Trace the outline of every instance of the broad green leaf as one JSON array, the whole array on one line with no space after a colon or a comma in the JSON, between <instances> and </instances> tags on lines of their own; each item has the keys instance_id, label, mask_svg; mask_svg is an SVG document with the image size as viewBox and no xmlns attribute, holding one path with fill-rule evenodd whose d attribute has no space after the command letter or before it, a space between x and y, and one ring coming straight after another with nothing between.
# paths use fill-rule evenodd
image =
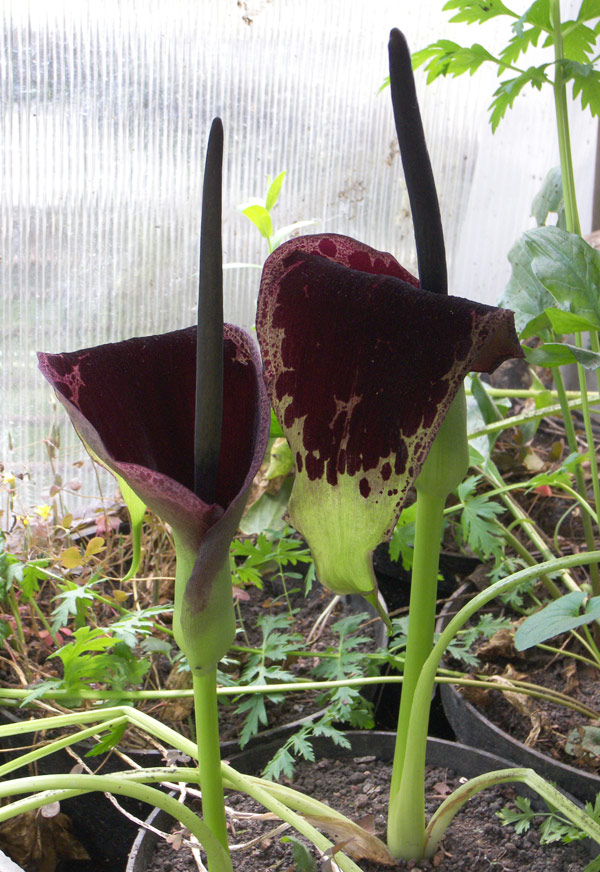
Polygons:
<instances>
[{"instance_id":1,"label":"broad green leaf","mask_svg":"<svg viewBox=\"0 0 600 872\"><path fill-rule=\"evenodd\" d=\"M243 214L254 224L264 238L269 239L273 234L273 226L270 214L263 205L255 204L247 207L242 210Z\"/></svg>"},{"instance_id":2,"label":"broad green leaf","mask_svg":"<svg viewBox=\"0 0 600 872\"><path fill-rule=\"evenodd\" d=\"M500 299L499 304L504 307L514 311L517 331L521 336L531 321L544 314L547 309L555 306L555 301L532 271L531 265L532 257L530 249L524 236L521 236L510 250L508 256L512 269L511 277Z\"/></svg>"},{"instance_id":3,"label":"broad green leaf","mask_svg":"<svg viewBox=\"0 0 600 872\"><path fill-rule=\"evenodd\" d=\"M596 370L600 365L600 353L595 352L565 343L545 343L539 347L534 349L524 346L525 356L528 364L551 368L566 365L572 363L580 363L585 369Z\"/></svg>"},{"instance_id":4,"label":"broad green leaf","mask_svg":"<svg viewBox=\"0 0 600 872\"><path fill-rule=\"evenodd\" d=\"M286 170L277 175L275 178L269 185L265 202L265 207L268 213L271 211L278 199L286 173Z\"/></svg>"},{"instance_id":5,"label":"broad green leaf","mask_svg":"<svg viewBox=\"0 0 600 872\"><path fill-rule=\"evenodd\" d=\"M578 235L569 233L557 227L550 226L537 228L524 233L522 239L531 263L531 268L535 277L560 306L567 311L583 316L600 328L600 302L598 298L598 287L600 287L600 254Z\"/></svg>"},{"instance_id":6,"label":"broad green leaf","mask_svg":"<svg viewBox=\"0 0 600 872\"><path fill-rule=\"evenodd\" d=\"M531 214L535 219L538 226L545 225L548 217L549 212L558 214L558 225L564 228L564 205L561 172L560 167L553 167L547 174L538 193L534 197Z\"/></svg>"},{"instance_id":7,"label":"broad green leaf","mask_svg":"<svg viewBox=\"0 0 600 872\"><path fill-rule=\"evenodd\" d=\"M278 493L273 495L265 493L250 508L242 518L239 527L244 534L251 535L267 530L280 531L286 526L283 516L286 511L294 479L290 476L283 484Z\"/></svg>"},{"instance_id":8,"label":"broad green leaf","mask_svg":"<svg viewBox=\"0 0 600 872\"><path fill-rule=\"evenodd\" d=\"M559 335L565 335L570 333L583 332L597 329L597 324L593 321L581 315L568 312L555 308L551 308L546 310L547 319L554 332Z\"/></svg>"},{"instance_id":9,"label":"broad green leaf","mask_svg":"<svg viewBox=\"0 0 600 872\"><path fill-rule=\"evenodd\" d=\"M556 636L600 619L600 597L593 597L589 599L583 591L574 591L552 602L541 610L527 618L515 632L514 643L517 650L522 651Z\"/></svg>"}]
</instances>

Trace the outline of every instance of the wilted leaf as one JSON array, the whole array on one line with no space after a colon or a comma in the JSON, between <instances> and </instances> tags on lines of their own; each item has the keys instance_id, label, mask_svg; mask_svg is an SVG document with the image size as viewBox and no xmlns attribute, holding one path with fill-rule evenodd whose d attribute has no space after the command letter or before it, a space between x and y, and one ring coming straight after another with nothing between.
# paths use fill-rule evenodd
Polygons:
<instances>
[{"instance_id":1,"label":"wilted leaf","mask_svg":"<svg viewBox=\"0 0 600 872\"><path fill-rule=\"evenodd\" d=\"M388 866L397 866L397 861L390 853L385 843L376 836L364 829L358 824L346 819L332 818L323 816L307 815L306 818L312 825L325 832L327 836L339 842L344 842L344 852L354 859L367 859Z\"/></svg>"},{"instance_id":2,"label":"wilted leaf","mask_svg":"<svg viewBox=\"0 0 600 872\"><path fill-rule=\"evenodd\" d=\"M70 819L65 814L60 813L50 818L45 817L34 810L14 817L3 823L0 829L0 847L8 853L27 872L54 872L60 861L64 861L64 867L68 869L68 861L90 860L88 853L72 832Z\"/></svg>"},{"instance_id":3,"label":"wilted leaf","mask_svg":"<svg viewBox=\"0 0 600 872\"><path fill-rule=\"evenodd\" d=\"M101 537L97 536L94 537L87 543L83 557L83 561L87 563L94 556L105 548L105 540Z\"/></svg>"}]
</instances>

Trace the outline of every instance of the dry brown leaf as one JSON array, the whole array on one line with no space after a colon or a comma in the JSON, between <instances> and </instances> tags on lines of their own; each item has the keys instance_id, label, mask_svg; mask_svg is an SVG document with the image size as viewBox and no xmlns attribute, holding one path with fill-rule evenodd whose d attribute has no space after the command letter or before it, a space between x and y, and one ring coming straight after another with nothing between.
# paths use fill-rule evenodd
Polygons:
<instances>
[{"instance_id":1,"label":"dry brown leaf","mask_svg":"<svg viewBox=\"0 0 600 872\"><path fill-rule=\"evenodd\" d=\"M71 821L67 815L60 813L50 818L45 818L34 810L14 817L3 823L0 829L0 848L27 872L54 872L60 860L90 860L88 853L72 832Z\"/></svg>"},{"instance_id":2,"label":"dry brown leaf","mask_svg":"<svg viewBox=\"0 0 600 872\"><path fill-rule=\"evenodd\" d=\"M518 692L513 689L503 691L504 696L508 703L512 706L524 717L528 718L531 723L531 729L524 742L527 747L534 747L538 739L540 734L546 725L547 721L546 717L536 708L536 704L533 698L524 694ZM489 680L499 685L506 687L513 687L512 683L509 678L515 679L523 676L508 666L504 676L490 676Z\"/></svg>"},{"instance_id":3,"label":"dry brown leaf","mask_svg":"<svg viewBox=\"0 0 600 872\"><path fill-rule=\"evenodd\" d=\"M577 662L571 659L561 670L566 683L565 684L564 692L567 694L571 694L574 690L578 688L579 684L577 673Z\"/></svg>"},{"instance_id":4,"label":"dry brown leaf","mask_svg":"<svg viewBox=\"0 0 600 872\"><path fill-rule=\"evenodd\" d=\"M491 661L501 658L510 658L516 656L513 640L513 631L507 628L503 628L495 633L477 649L477 655L483 660Z\"/></svg>"},{"instance_id":5,"label":"dry brown leaf","mask_svg":"<svg viewBox=\"0 0 600 872\"><path fill-rule=\"evenodd\" d=\"M397 865L397 860L391 855L384 842L374 835L368 832L355 822L334 817L307 815L306 820L314 826L325 832L328 837L333 839L337 842L344 842L344 850L353 860L368 859L383 865L393 866Z\"/></svg>"}]
</instances>

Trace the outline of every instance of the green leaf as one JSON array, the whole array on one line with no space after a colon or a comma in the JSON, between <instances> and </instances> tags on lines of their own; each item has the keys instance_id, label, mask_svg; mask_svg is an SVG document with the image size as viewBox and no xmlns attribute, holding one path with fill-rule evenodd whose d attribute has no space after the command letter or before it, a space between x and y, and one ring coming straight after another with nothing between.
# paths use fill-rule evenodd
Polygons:
<instances>
[{"instance_id":1,"label":"green leaf","mask_svg":"<svg viewBox=\"0 0 600 872\"><path fill-rule=\"evenodd\" d=\"M119 743L124 734L127 727L126 723L115 725L114 724L102 739L98 741L96 745L86 753L85 757L92 757L101 755L109 751Z\"/></svg>"},{"instance_id":2,"label":"green leaf","mask_svg":"<svg viewBox=\"0 0 600 872\"><path fill-rule=\"evenodd\" d=\"M264 238L269 239L273 234L273 226L270 214L261 204L254 204L242 209L242 213L254 224Z\"/></svg>"},{"instance_id":3,"label":"green leaf","mask_svg":"<svg viewBox=\"0 0 600 872\"><path fill-rule=\"evenodd\" d=\"M286 173L286 171L283 171L269 184L265 202L265 207L268 213L271 211L278 199Z\"/></svg>"},{"instance_id":4,"label":"green leaf","mask_svg":"<svg viewBox=\"0 0 600 872\"><path fill-rule=\"evenodd\" d=\"M600 353L595 352L565 343L545 343L537 348L533 349L524 346L526 360L531 365L554 368L572 363L579 363L587 370L597 370L600 366Z\"/></svg>"},{"instance_id":5,"label":"green leaf","mask_svg":"<svg viewBox=\"0 0 600 872\"><path fill-rule=\"evenodd\" d=\"M560 167L555 167L548 171L543 181L542 186L534 198L531 213L539 227L546 224L549 213L556 213L558 216L558 225L564 228L564 205L561 172Z\"/></svg>"},{"instance_id":6,"label":"green leaf","mask_svg":"<svg viewBox=\"0 0 600 872\"><path fill-rule=\"evenodd\" d=\"M317 872L317 867L315 861L308 850L305 845L296 838L292 836L285 836L281 838L281 843L288 843L292 845L293 859L297 872Z\"/></svg>"},{"instance_id":7,"label":"green leaf","mask_svg":"<svg viewBox=\"0 0 600 872\"><path fill-rule=\"evenodd\" d=\"M600 0L582 0L579 12L577 18L578 21L586 21L600 17Z\"/></svg>"},{"instance_id":8,"label":"green leaf","mask_svg":"<svg viewBox=\"0 0 600 872\"><path fill-rule=\"evenodd\" d=\"M404 509L403 508L389 543L389 549L390 559L396 561L401 558L403 568L408 571L412 565L413 558L416 514L416 502Z\"/></svg>"},{"instance_id":9,"label":"green leaf","mask_svg":"<svg viewBox=\"0 0 600 872\"><path fill-rule=\"evenodd\" d=\"M537 228L524 233L522 239L530 261L533 274L561 308L589 319L600 328L600 306L597 290L600 285L600 253L591 246L577 234L568 233L560 228L551 226Z\"/></svg>"},{"instance_id":10,"label":"green leaf","mask_svg":"<svg viewBox=\"0 0 600 872\"><path fill-rule=\"evenodd\" d=\"M593 116L600 116L600 95L599 91L600 79L600 71L596 70L590 63L583 64L572 61L563 63L566 78L572 80L573 84L573 99L580 97L583 110L589 108Z\"/></svg>"},{"instance_id":11,"label":"green leaf","mask_svg":"<svg viewBox=\"0 0 600 872\"><path fill-rule=\"evenodd\" d=\"M451 22L482 23L500 15L506 15L514 17L514 14L499 0L449 0L443 7L444 11L455 9L460 11L450 19Z\"/></svg>"},{"instance_id":12,"label":"green leaf","mask_svg":"<svg viewBox=\"0 0 600 872\"><path fill-rule=\"evenodd\" d=\"M510 279L498 304L514 311L517 331L521 336L531 321L544 314L547 309L555 305L554 299L534 274L531 266L532 258L531 248L525 237L521 236L509 251L508 257L512 270Z\"/></svg>"},{"instance_id":13,"label":"green leaf","mask_svg":"<svg viewBox=\"0 0 600 872\"><path fill-rule=\"evenodd\" d=\"M242 518L240 524L240 530L246 535L251 535L259 533L265 530L279 531L284 529L286 525L283 516L287 508L293 483L293 477L289 477L283 483L277 494L264 493L248 510Z\"/></svg>"},{"instance_id":14,"label":"green leaf","mask_svg":"<svg viewBox=\"0 0 600 872\"><path fill-rule=\"evenodd\" d=\"M492 102L489 108L491 110L490 121L492 132L496 130L507 110L512 107L516 98L527 84L528 84L540 91L543 84L549 82L545 72L549 64L544 64L538 67L530 67L518 76L503 80L494 93Z\"/></svg>"},{"instance_id":15,"label":"green leaf","mask_svg":"<svg viewBox=\"0 0 600 872\"><path fill-rule=\"evenodd\" d=\"M570 333L583 332L597 329L596 323L588 318L580 315L554 308L546 309L547 321L557 335L565 335Z\"/></svg>"},{"instance_id":16,"label":"green leaf","mask_svg":"<svg viewBox=\"0 0 600 872\"><path fill-rule=\"evenodd\" d=\"M530 616L520 625L515 634L514 643L517 650L524 650L575 628L586 625L600 618L600 597L588 598L584 592L574 591L552 602L536 613Z\"/></svg>"},{"instance_id":17,"label":"green leaf","mask_svg":"<svg viewBox=\"0 0 600 872\"><path fill-rule=\"evenodd\" d=\"M466 479L459 487L457 491L463 506L461 517L461 527L464 540L476 555L486 558L491 554L501 556L503 549L503 540L498 534L498 529L495 518L504 513L504 508L488 498L486 494L474 495L474 489L479 478L473 476Z\"/></svg>"}]
</instances>

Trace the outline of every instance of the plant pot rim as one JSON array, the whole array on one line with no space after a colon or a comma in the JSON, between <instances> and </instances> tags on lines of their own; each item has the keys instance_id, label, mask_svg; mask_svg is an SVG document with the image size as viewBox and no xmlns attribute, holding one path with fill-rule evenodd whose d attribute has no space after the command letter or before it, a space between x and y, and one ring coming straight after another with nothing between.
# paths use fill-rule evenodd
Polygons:
<instances>
[{"instance_id":1,"label":"plant pot rim","mask_svg":"<svg viewBox=\"0 0 600 872\"><path fill-rule=\"evenodd\" d=\"M453 741L430 737L427 741L427 763L433 766L451 769L469 778L494 770L510 768L513 764L495 754ZM376 757L384 762L392 762L396 740L396 732L376 731L352 731L345 734L351 746L345 749L335 744L328 737L317 737L312 741L317 756L358 757ZM159 836L150 830L141 827L131 848L125 872L145 872ZM279 745L275 742L268 745L249 748L227 761L239 771L255 772L267 762ZM145 823L158 829L166 830L173 819L164 811L154 808ZM532 797L531 791L519 784L515 784L515 789ZM597 846L589 840L590 856L597 854Z\"/></svg>"},{"instance_id":2,"label":"plant pot rim","mask_svg":"<svg viewBox=\"0 0 600 872\"><path fill-rule=\"evenodd\" d=\"M493 750L514 765L531 767L540 775L558 786L582 802L595 801L596 796L600 791L600 776L557 760L544 753L529 747L503 730L492 722L475 706L466 699L454 684L439 684L442 704L446 716L459 741L474 744L486 750ZM443 628L447 622L450 610L459 598L466 596L470 584L464 584L448 600L440 614L437 629Z\"/></svg>"}]
</instances>

